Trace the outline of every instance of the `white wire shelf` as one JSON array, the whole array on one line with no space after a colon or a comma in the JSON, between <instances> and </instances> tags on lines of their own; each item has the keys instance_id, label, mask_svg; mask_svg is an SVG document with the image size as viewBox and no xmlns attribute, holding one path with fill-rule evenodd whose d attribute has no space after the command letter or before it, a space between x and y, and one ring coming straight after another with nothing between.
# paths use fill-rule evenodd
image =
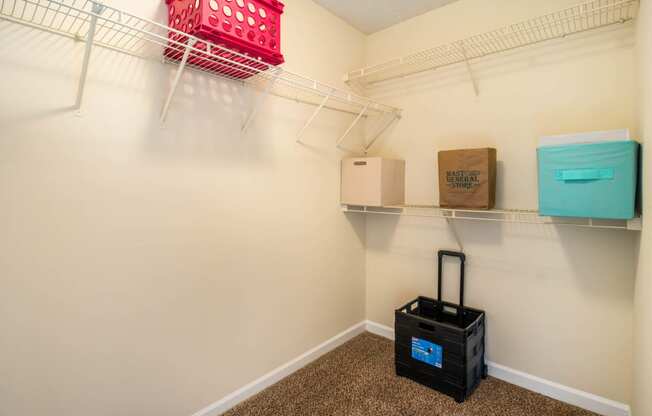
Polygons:
<instances>
[{"instance_id":1,"label":"white wire shelf","mask_svg":"<svg viewBox=\"0 0 652 416\"><path fill-rule=\"evenodd\" d=\"M309 104L357 115L362 114L360 118L375 115L400 117L400 110L353 93L283 69L279 66L273 66L221 46L200 40L162 24L136 16L93 0L0 0L0 20L17 23L87 43L87 49L81 78L77 107L81 107L81 101L91 47L97 46L133 56L179 65L179 76L183 69L190 69L222 79L229 79L247 84L270 93ZM177 79L164 109L164 117L177 84Z\"/></svg>"},{"instance_id":2,"label":"white wire shelf","mask_svg":"<svg viewBox=\"0 0 652 416\"><path fill-rule=\"evenodd\" d=\"M635 19L638 8L638 0L593 0L572 7L517 23L464 39L425 50L379 64L352 71L345 75L345 80L350 84L363 89L382 82L417 74L460 63L468 63L472 60L538 43L616 24L626 23Z\"/></svg>"},{"instance_id":3,"label":"white wire shelf","mask_svg":"<svg viewBox=\"0 0 652 416\"><path fill-rule=\"evenodd\" d=\"M474 210L441 208L437 206L409 205L377 207L349 205L343 204L342 211L346 213L357 213L387 215L396 215L439 218L450 220L459 220L531 224L546 224L594 228L615 229L638 231L642 230L642 219L638 217L631 220L610 220L586 218L569 218L540 216L537 210Z\"/></svg>"}]
</instances>

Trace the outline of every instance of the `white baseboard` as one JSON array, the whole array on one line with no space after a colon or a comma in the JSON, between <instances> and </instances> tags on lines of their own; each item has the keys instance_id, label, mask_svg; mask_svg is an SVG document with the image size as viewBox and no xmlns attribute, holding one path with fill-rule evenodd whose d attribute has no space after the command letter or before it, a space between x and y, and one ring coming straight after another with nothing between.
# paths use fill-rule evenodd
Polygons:
<instances>
[{"instance_id":1,"label":"white baseboard","mask_svg":"<svg viewBox=\"0 0 652 416\"><path fill-rule=\"evenodd\" d=\"M366 331L367 323L364 321L353 326L285 364L284 364L214 403L195 413L191 416L218 416L263 390L302 368L318 358L336 348L360 334Z\"/></svg>"},{"instance_id":2,"label":"white baseboard","mask_svg":"<svg viewBox=\"0 0 652 416\"><path fill-rule=\"evenodd\" d=\"M395 333L394 328L389 327L372 321L366 321L366 330L369 332L391 340L395 340Z\"/></svg>"},{"instance_id":3,"label":"white baseboard","mask_svg":"<svg viewBox=\"0 0 652 416\"><path fill-rule=\"evenodd\" d=\"M631 412L628 405L585 392L550 381L516 370L491 362L487 362L489 370L489 375L496 378L532 391L604 416L630 416ZM367 331L389 339L394 340L394 329L390 327L367 320L366 325Z\"/></svg>"},{"instance_id":4,"label":"white baseboard","mask_svg":"<svg viewBox=\"0 0 652 416\"><path fill-rule=\"evenodd\" d=\"M358 335L366 331L394 341L394 329L390 327L370 321L363 321L335 336L316 347L230 394L218 401L193 414L192 416L218 416L240 403L291 374ZM489 375L507 382L555 399L596 413L605 416L632 416L628 405L575 389L488 361Z\"/></svg>"},{"instance_id":5,"label":"white baseboard","mask_svg":"<svg viewBox=\"0 0 652 416\"><path fill-rule=\"evenodd\" d=\"M628 405L598 396L593 394L569 387L491 362L487 362L489 369L489 375L524 388L555 399L593 412L605 416L630 416L630 408Z\"/></svg>"}]
</instances>

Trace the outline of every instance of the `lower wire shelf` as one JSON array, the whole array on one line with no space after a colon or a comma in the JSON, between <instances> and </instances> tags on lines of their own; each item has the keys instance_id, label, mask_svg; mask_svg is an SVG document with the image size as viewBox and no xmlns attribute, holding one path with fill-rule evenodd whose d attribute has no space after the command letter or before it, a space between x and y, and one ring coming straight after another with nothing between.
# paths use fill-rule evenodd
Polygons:
<instances>
[{"instance_id":1,"label":"lower wire shelf","mask_svg":"<svg viewBox=\"0 0 652 416\"><path fill-rule=\"evenodd\" d=\"M346 213L357 213L387 215L396 215L439 218L450 220L461 220L533 224L546 224L607 229L616 229L636 231L642 231L642 217L637 217L630 220L619 220L584 218L575 218L540 216L537 210L520 210L516 209L504 210L495 209L491 210L476 210L443 208L433 205L404 205L377 207L342 204L342 211Z\"/></svg>"}]
</instances>

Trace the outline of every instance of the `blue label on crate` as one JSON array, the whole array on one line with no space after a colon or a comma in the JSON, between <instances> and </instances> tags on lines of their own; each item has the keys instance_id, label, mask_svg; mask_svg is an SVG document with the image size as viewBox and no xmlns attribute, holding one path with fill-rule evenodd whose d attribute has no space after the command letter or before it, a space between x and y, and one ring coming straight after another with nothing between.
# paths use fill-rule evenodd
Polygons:
<instances>
[{"instance_id":1,"label":"blue label on crate","mask_svg":"<svg viewBox=\"0 0 652 416\"><path fill-rule=\"evenodd\" d=\"M423 362L438 368L442 368L443 354L443 348L439 345L433 343L419 338L412 337L412 350L411 354L413 359Z\"/></svg>"}]
</instances>

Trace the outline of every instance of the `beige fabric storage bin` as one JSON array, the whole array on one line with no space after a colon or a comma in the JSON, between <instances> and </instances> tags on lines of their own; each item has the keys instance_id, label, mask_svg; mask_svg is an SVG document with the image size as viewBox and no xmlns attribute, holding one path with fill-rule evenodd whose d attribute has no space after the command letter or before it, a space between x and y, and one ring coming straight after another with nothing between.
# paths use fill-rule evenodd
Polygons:
<instances>
[{"instance_id":1,"label":"beige fabric storage bin","mask_svg":"<svg viewBox=\"0 0 652 416\"><path fill-rule=\"evenodd\" d=\"M341 203L350 205L377 206L402 205L405 201L405 161L401 160L384 159L379 157L367 157L365 158L351 158L342 160L341 167Z\"/></svg>"}]
</instances>

